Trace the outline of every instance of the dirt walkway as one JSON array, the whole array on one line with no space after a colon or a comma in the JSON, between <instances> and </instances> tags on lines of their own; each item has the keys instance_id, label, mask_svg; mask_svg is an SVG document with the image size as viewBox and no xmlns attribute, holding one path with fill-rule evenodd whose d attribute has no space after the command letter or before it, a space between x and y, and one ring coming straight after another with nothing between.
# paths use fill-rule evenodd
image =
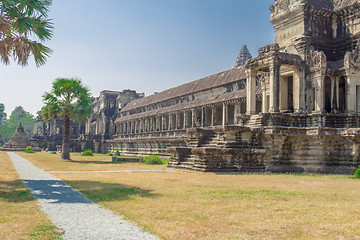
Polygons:
<instances>
[{"instance_id":1,"label":"dirt walkway","mask_svg":"<svg viewBox=\"0 0 360 240\"><path fill-rule=\"evenodd\" d=\"M105 239L158 239L157 237L145 232L140 228L120 218L108 210L104 209L87 199L84 195L68 186L62 181L54 176L35 166L27 160L14 153L8 153L17 170L27 186L32 192L34 197L38 198L41 209L45 212L58 228L65 230L64 238L81 240L86 239L94 239L98 240Z\"/></svg>"}]
</instances>

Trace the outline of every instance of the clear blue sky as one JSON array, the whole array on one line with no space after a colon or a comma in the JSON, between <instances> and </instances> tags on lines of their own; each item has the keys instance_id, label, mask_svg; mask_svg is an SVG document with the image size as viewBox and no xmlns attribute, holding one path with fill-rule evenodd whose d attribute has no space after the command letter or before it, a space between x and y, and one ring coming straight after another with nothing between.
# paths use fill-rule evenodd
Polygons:
<instances>
[{"instance_id":1,"label":"clear blue sky","mask_svg":"<svg viewBox=\"0 0 360 240\"><path fill-rule=\"evenodd\" d=\"M0 102L4 103L8 114L17 106L22 105L25 110L34 114L43 106L42 93L50 90L52 81L59 77L78 77L91 89L92 96L98 96L101 90L115 90L132 89L147 95L232 68L243 44L247 44L253 56L257 56L257 48L274 42L273 28L269 21L270 13L269 8L273 1L269 0L105 0L54 0L50 15L55 26L53 39L45 43L55 51L45 66L36 69L32 59L27 67L21 67L13 63L9 66L0 65Z\"/></svg>"}]
</instances>

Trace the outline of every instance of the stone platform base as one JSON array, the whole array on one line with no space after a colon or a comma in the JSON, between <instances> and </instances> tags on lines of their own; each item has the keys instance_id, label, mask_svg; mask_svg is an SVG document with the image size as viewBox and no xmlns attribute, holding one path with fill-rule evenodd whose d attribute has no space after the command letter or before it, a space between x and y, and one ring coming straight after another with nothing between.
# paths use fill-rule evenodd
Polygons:
<instances>
[{"instance_id":1,"label":"stone platform base","mask_svg":"<svg viewBox=\"0 0 360 240\"><path fill-rule=\"evenodd\" d=\"M205 172L262 172L285 173L317 173L350 174L356 170L360 163L359 147L360 145L360 129L349 129L316 127L304 128L282 127L255 127L255 128L236 126L218 126L220 127L189 129L188 133L191 135L191 140L187 147L171 147L166 150L174 156L168 166L171 168Z\"/></svg>"}]
</instances>

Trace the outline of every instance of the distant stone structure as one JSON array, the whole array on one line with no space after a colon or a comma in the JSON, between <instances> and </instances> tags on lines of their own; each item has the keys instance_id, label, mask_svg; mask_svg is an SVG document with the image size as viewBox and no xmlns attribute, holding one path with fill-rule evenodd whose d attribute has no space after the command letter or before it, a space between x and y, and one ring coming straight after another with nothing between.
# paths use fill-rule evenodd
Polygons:
<instances>
[{"instance_id":1,"label":"distant stone structure","mask_svg":"<svg viewBox=\"0 0 360 240\"><path fill-rule=\"evenodd\" d=\"M239 54L235 64L234 67L239 67L245 64L247 60L251 59L252 57L252 56L248 49L246 45L244 45Z\"/></svg>"},{"instance_id":2,"label":"distant stone structure","mask_svg":"<svg viewBox=\"0 0 360 240\"><path fill-rule=\"evenodd\" d=\"M130 90L125 90L121 92L105 90L101 92L99 97L92 97L92 115L87 123L70 122L70 149L73 151L81 151L84 149L92 149L97 152L101 151L101 141L105 141L113 136L115 130L114 125L114 121L122 108L131 101L137 99L144 97L144 93L136 93L136 91ZM64 122L60 119L46 123L39 115L34 125L34 137L30 140L43 149L47 149L53 151L57 150L62 143L62 140L64 128Z\"/></svg>"},{"instance_id":3,"label":"distant stone structure","mask_svg":"<svg viewBox=\"0 0 360 240\"><path fill-rule=\"evenodd\" d=\"M3 145L5 146L0 147L0 151L24 151L28 146L32 147L32 150L35 151L40 151L41 149L33 145L29 140L28 136L27 136L21 123L20 121L17 127L17 128L10 141L5 144Z\"/></svg>"},{"instance_id":4,"label":"distant stone structure","mask_svg":"<svg viewBox=\"0 0 360 240\"><path fill-rule=\"evenodd\" d=\"M95 151L104 153L118 150L124 155L145 155L153 153L173 156L168 167L195 171L232 172L305 172L328 173L351 173L360 165L360 0L276 0L270 9L272 22L275 33L275 43L258 49L258 57L252 58L245 46L238 57L235 68L166 90L150 96L136 99L125 105L117 106L110 115L96 111L86 127L87 134L76 140L82 149L88 146L93 146Z\"/></svg>"}]
</instances>

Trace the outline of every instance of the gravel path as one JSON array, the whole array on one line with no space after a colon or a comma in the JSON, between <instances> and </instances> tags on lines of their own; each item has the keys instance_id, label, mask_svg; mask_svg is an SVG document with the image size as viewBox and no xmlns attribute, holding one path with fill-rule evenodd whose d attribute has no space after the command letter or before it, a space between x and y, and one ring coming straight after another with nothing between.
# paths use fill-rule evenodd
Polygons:
<instances>
[{"instance_id":1,"label":"gravel path","mask_svg":"<svg viewBox=\"0 0 360 240\"><path fill-rule=\"evenodd\" d=\"M34 197L38 198L41 209L45 212L58 228L64 229L64 239L71 239L81 240L90 239L98 240L107 239L112 240L121 239L158 239L157 237L145 232L138 227L120 218L108 210L104 209L93 203L80 193L64 183L64 182L54 176L35 166L27 160L14 153L8 153L17 170L27 186L32 192Z\"/></svg>"}]
</instances>

